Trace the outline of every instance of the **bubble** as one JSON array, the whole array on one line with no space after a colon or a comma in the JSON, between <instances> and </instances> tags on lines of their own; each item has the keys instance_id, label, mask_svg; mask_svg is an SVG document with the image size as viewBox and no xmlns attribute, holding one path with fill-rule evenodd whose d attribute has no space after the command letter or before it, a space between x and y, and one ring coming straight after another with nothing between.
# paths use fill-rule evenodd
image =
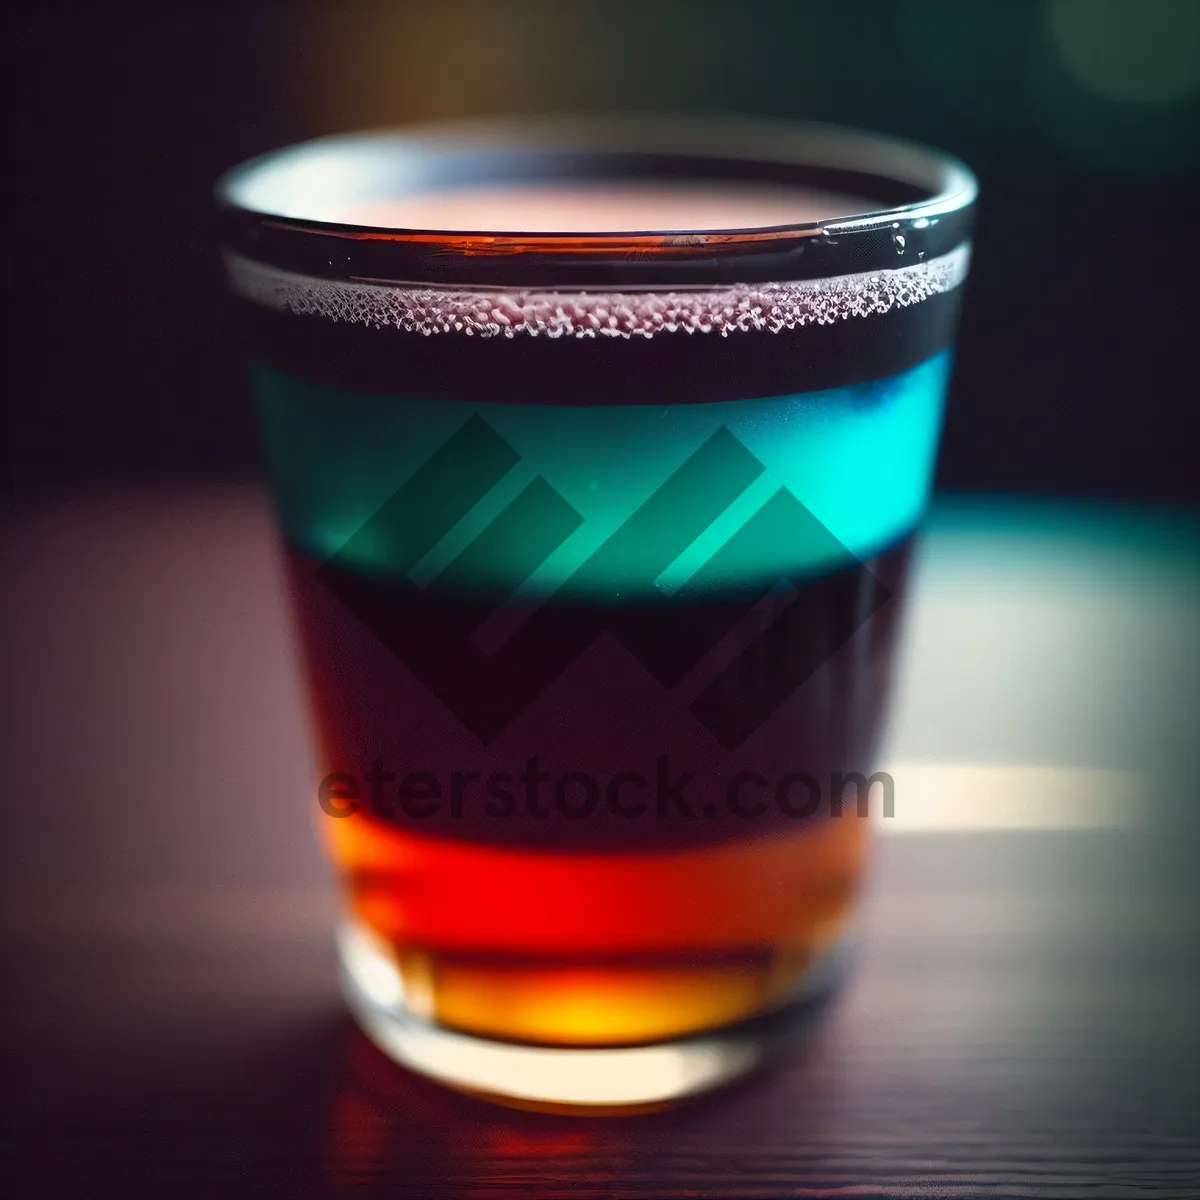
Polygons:
<instances>
[{"instance_id":1,"label":"bubble","mask_svg":"<svg viewBox=\"0 0 1200 1200\"><path fill-rule=\"evenodd\" d=\"M395 328L428 336L458 333L479 338L529 336L592 338L646 338L676 333L725 335L752 330L772 332L866 316L916 304L957 287L966 277L970 249L965 243L946 255L893 270L795 282L733 285L725 288L677 293L582 293L473 291L387 285L315 278L279 269L232 254L225 256L231 288L243 297L271 309L378 328ZM898 255L906 252L905 236L894 234Z\"/></svg>"}]
</instances>

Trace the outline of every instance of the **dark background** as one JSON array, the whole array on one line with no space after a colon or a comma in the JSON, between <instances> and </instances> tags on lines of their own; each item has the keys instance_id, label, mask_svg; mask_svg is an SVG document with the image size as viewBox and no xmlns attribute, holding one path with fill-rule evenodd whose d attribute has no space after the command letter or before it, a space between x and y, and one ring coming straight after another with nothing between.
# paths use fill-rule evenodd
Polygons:
<instances>
[{"instance_id":1,"label":"dark background","mask_svg":"<svg viewBox=\"0 0 1200 1200\"><path fill-rule=\"evenodd\" d=\"M5 153L8 421L6 488L20 497L102 483L249 475L257 465L253 420L224 311L210 204L210 185L223 168L268 148L340 129L467 114L596 109L720 110L837 120L927 141L961 155L979 174L983 190L973 271L939 476L941 488L1063 494L1188 504L1200 501L1188 394L1200 259L1195 223L1200 159L1200 4L1193 0L959 0L709 3L704 0L475 0L459 3L195 3L148 5L3 5Z\"/></svg>"},{"instance_id":2,"label":"dark background","mask_svg":"<svg viewBox=\"0 0 1200 1200\"><path fill-rule=\"evenodd\" d=\"M941 470L942 487L1200 503L1192 412L1200 152L1200 0L720 0L441 0L268 5L259 0L162 0L155 6L0 0L4 313L5 497L0 530L0 928L0 1170L9 1196L296 1196L767 1195L1195 1197L1200 1170L1200 953L1195 789L1199 666L1195 521L1017 503L947 506L927 540L898 708L897 758L937 768L947 820L1006 814L1030 826L882 837L864 914L865 954L815 1042L748 1086L671 1114L581 1120L491 1109L392 1068L340 1014L331 934L339 904L302 811L312 763L267 512L259 488L148 486L245 477L258 469L252 415L225 316L209 194L218 172L252 153L318 134L403 120L579 108L724 110L833 119L916 137L957 152L980 173L984 196ZM1111 783L1132 807L1133 828L1037 828L1062 811L1104 824Z\"/></svg>"}]
</instances>

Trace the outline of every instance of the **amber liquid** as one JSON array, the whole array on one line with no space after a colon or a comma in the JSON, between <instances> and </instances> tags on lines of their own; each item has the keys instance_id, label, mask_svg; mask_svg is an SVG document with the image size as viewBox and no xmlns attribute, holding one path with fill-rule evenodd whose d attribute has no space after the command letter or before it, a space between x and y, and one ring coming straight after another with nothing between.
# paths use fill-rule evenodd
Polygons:
<instances>
[{"instance_id":1,"label":"amber liquid","mask_svg":"<svg viewBox=\"0 0 1200 1200\"><path fill-rule=\"evenodd\" d=\"M652 1045L727 1026L784 1006L813 982L813 965L839 942L852 912L871 827L855 810L748 819L722 812L627 820L617 811L488 819L476 808L430 819L367 802L367 773L445 780L461 773L490 779L536 757L553 777L651 774L662 757L721 794L721 781L748 770L775 779L873 773L909 543L940 413L952 296L814 323L678 321L670 297L621 287L624 265L612 273L621 312L582 312L536 336L513 330L504 295L455 325L459 293L432 288L433 318L376 322L351 304L329 311L246 297L247 316L260 346L260 404L289 560L322 777L356 777L355 811L316 817L343 883L351 930L342 951L351 1005L413 1042L425 1036L406 1016L482 1038L557 1047ZM555 250L477 232L741 229L873 212L883 201L791 188L570 182L529 186L459 187L346 206L329 219L458 231L454 253L489 268L517 244L539 273L559 253L565 286L600 244L570 236ZM488 497L503 509L427 583L422 577L474 505ZM710 554L676 591L663 585L663 573L698 547ZM843 546L799 498L810 493L845 531L856 547ZM636 259L641 268L700 242L673 237ZM503 491L519 464L537 476L515 500ZM761 475L774 491L751 516L752 485ZM587 540L611 519L622 522L599 547ZM317 273L343 269L322 253ZM880 582L891 602L875 607Z\"/></svg>"},{"instance_id":2,"label":"amber liquid","mask_svg":"<svg viewBox=\"0 0 1200 1200\"><path fill-rule=\"evenodd\" d=\"M579 856L455 844L391 829L371 819L326 822L329 846L344 874L351 911L380 941L400 970L412 1012L463 1031L501 1039L579 1046L664 1040L744 1019L784 1000L815 958L836 942L850 909L867 844L868 822L856 819L827 820L811 831L671 853Z\"/></svg>"},{"instance_id":3,"label":"amber liquid","mask_svg":"<svg viewBox=\"0 0 1200 1200\"><path fill-rule=\"evenodd\" d=\"M467 825L433 834L374 816L364 798L359 811L344 819L319 818L323 836L341 873L350 917L400 973L408 1010L439 1025L490 1038L557 1046L595 1046L657 1042L724 1026L786 1003L815 961L837 943L851 912L869 843L870 823L850 807L839 817L757 824L698 839L696 823L652 823L640 834L626 826L579 823L581 843L570 847L521 844L520 827L504 826L504 844L474 836ZM893 588L893 598L838 656L819 697L804 762L818 772L816 756L867 767L884 701L907 542L868 565ZM314 591L309 565L293 555L293 574L322 763L330 772L368 760L375 747L345 703L347 662L342 613ZM360 713L388 704L388 684L382 681ZM403 729L412 719L398 700L392 726ZM395 669L386 650L378 648L380 670ZM852 604L844 589L829 595ZM362 695L361 669L353 686Z\"/></svg>"}]
</instances>

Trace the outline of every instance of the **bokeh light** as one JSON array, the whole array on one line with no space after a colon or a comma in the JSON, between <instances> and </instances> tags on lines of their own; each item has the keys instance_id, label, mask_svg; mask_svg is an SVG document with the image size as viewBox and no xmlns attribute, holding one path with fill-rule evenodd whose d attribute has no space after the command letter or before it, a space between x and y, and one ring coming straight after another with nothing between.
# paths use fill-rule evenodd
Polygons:
<instances>
[{"instance_id":1,"label":"bokeh light","mask_svg":"<svg viewBox=\"0 0 1200 1200\"><path fill-rule=\"evenodd\" d=\"M1029 34L1027 89L1031 117L1050 140L1090 167L1131 174L1170 175L1192 170L1200 159L1200 2L1196 0L1048 0Z\"/></svg>"},{"instance_id":2,"label":"bokeh light","mask_svg":"<svg viewBox=\"0 0 1200 1200\"><path fill-rule=\"evenodd\" d=\"M1051 0L1045 11L1048 33L1065 67L1079 82L1101 95L1120 102L1143 104L1164 104L1181 100L1200 88L1200 4L1195 0L1145 0L1132 6L1128 0Z\"/></svg>"}]
</instances>

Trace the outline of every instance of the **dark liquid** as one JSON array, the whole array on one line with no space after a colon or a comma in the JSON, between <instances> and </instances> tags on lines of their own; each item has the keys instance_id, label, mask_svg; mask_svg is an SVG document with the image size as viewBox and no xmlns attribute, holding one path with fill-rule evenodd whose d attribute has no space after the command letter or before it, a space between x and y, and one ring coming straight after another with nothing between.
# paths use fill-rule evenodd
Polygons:
<instances>
[{"instance_id":1,"label":"dark liquid","mask_svg":"<svg viewBox=\"0 0 1200 1200\"><path fill-rule=\"evenodd\" d=\"M357 801L344 789L332 805L355 804L353 816L322 818L323 831L344 874L351 912L401 970L407 1003L420 1015L480 1035L553 1044L588 1045L660 1040L726 1024L783 1001L814 958L837 941L852 904L870 831L850 800L840 817L830 813L833 773L872 770L910 544L907 539L882 556L778 594L758 589L697 603L665 600L629 605L579 605L551 600L532 613L516 613L498 644L482 651L468 641L494 610L495 598L421 589L289 555L323 769L355 776ZM776 784L802 772L824 788L819 809L797 817L809 796L801 787L784 788L791 815L776 804ZM671 782L687 774L689 783L660 806L656 773L665 755ZM746 783L729 804L729 781L744 770L764 778ZM747 714L768 714L747 733Z\"/></svg>"},{"instance_id":2,"label":"dark liquid","mask_svg":"<svg viewBox=\"0 0 1200 1200\"><path fill-rule=\"evenodd\" d=\"M657 145L589 133L571 148L554 138L358 138L245 166L221 186L229 275L255 360L257 398L295 597L320 760L319 822L343 879L349 916L339 947L348 1002L369 1035L390 1055L448 1082L535 1100L674 1096L748 1068L763 1040L743 1029L721 1043L626 1055L526 1054L437 1032L562 1047L657 1045L778 1009L830 976L811 967L840 941L860 879L870 831L864 799L887 805L889 779L874 774L907 559L932 476L969 237L971 179L929 154L815 131L750 160L742 152L759 141L724 130L713 155L671 132ZM515 1060L556 1073L563 1062L588 1063L586 1076L507 1079Z\"/></svg>"},{"instance_id":3,"label":"dark liquid","mask_svg":"<svg viewBox=\"0 0 1200 1200\"><path fill-rule=\"evenodd\" d=\"M460 330L416 332L358 312L353 293L334 317L245 302L260 367L257 389L300 624L322 777L332 777L319 823L344 880L349 911L372 956L397 967L404 1009L443 1025L494 1039L586 1046L654 1042L723 1026L788 1001L817 957L837 943L851 910L870 835L851 798L835 816L835 777L873 774L912 531L923 507L937 440L957 295L937 294L916 303L869 300L861 314L765 329L590 337L585 320L553 335L469 336ZM675 591L662 580L696 550ZM557 562L531 593L521 586Z\"/></svg>"}]
</instances>

